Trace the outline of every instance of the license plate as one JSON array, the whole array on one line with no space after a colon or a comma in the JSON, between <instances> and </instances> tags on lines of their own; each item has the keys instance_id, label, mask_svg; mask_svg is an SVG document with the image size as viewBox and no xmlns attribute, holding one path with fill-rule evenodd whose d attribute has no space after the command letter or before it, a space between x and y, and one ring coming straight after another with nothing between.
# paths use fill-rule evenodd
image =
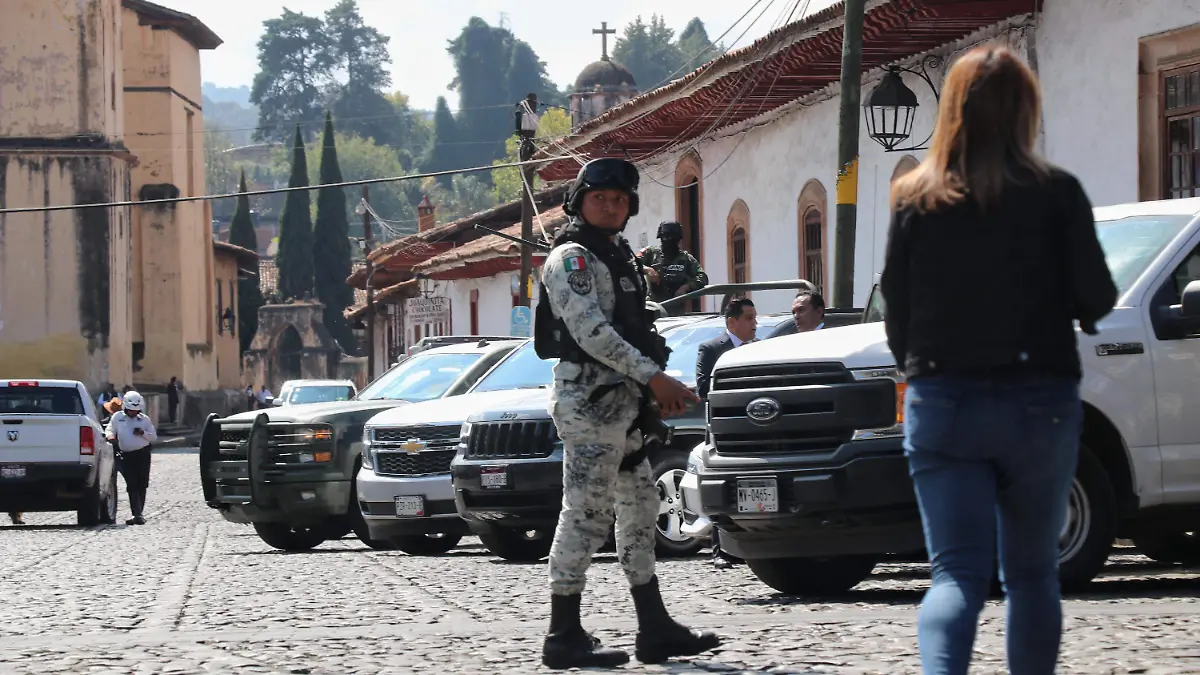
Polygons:
<instances>
[{"instance_id":1,"label":"license plate","mask_svg":"<svg viewBox=\"0 0 1200 675\"><path fill-rule=\"evenodd\" d=\"M24 478L26 475L26 467L22 465L5 465L0 467L0 478L13 479Z\"/></svg>"},{"instance_id":2,"label":"license plate","mask_svg":"<svg viewBox=\"0 0 1200 675\"><path fill-rule=\"evenodd\" d=\"M779 509L777 483L776 479L742 479L737 482L737 489L738 509L739 513L776 513Z\"/></svg>"},{"instance_id":3,"label":"license plate","mask_svg":"<svg viewBox=\"0 0 1200 675\"><path fill-rule=\"evenodd\" d=\"M508 487L507 475L507 471L506 467L500 466L490 466L488 467L482 467L480 477L481 487L488 489L500 489Z\"/></svg>"},{"instance_id":4,"label":"license plate","mask_svg":"<svg viewBox=\"0 0 1200 675\"><path fill-rule=\"evenodd\" d=\"M424 500L423 496L396 496L395 501L396 515L402 517L420 517L425 515Z\"/></svg>"}]
</instances>

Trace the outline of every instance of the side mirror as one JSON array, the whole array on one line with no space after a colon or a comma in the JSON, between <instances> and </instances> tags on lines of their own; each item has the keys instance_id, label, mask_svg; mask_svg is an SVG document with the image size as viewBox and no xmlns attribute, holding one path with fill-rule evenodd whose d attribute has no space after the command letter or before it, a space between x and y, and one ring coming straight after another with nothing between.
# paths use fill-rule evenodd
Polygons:
<instances>
[{"instance_id":1,"label":"side mirror","mask_svg":"<svg viewBox=\"0 0 1200 675\"><path fill-rule=\"evenodd\" d=\"M270 406L282 406L282 401L273 397L265 397L264 401L265 405Z\"/></svg>"},{"instance_id":2,"label":"side mirror","mask_svg":"<svg viewBox=\"0 0 1200 675\"><path fill-rule=\"evenodd\" d=\"M1200 279L1189 283L1182 292L1180 311L1182 317L1189 318L1200 318Z\"/></svg>"}]
</instances>

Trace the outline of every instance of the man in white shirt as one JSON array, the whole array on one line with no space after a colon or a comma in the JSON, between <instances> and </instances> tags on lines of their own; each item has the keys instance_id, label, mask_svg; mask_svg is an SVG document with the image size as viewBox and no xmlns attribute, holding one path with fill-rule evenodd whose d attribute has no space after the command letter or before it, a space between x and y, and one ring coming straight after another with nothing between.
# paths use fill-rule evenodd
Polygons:
<instances>
[{"instance_id":1,"label":"man in white shirt","mask_svg":"<svg viewBox=\"0 0 1200 675\"><path fill-rule=\"evenodd\" d=\"M793 317L793 322L786 322L774 330L768 337L771 338L823 329L826 305L823 296L814 289L802 289L794 299L791 309Z\"/></svg>"},{"instance_id":2,"label":"man in white shirt","mask_svg":"<svg viewBox=\"0 0 1200 675\"><path fill-rule=\"evenodd\" d=\"M123 397L121 410L113 414L105 430L105 435L119 455L119 468L125 479L132 517L126 521L126 525L140 525L145 523L143 513L151 466L151 445L158 439L154 425L144 413L144 399L137 391L128 391Z\"/></svg>"}]
</instances>

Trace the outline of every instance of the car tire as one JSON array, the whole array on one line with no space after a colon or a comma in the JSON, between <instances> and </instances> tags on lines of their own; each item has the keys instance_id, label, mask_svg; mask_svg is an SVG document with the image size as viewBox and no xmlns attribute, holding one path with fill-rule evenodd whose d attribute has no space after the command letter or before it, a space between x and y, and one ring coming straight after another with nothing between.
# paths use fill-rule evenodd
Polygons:
<instances>
[{"instance_id":1,"label":"car tire","mask_svg":"<svg viewBox=\"0 0 1200 675\"><path fill-rule=\"evenodd\" d=\"M1116 497L1107 472L1093 453L1080 444L1076 474L1069 499L1067 523L1060 540L1061 553L1059 567L1060 584L1063 592L1077 592L1085 589L1099 573L1107 561L1116 537L1118 518Z\"/></svg>"},{"instance_id":2,"label":"car tire","mask_svg":"<svg viewBox=\"0 0 1200 675\"><path fill-rule=\"evenodd\" d=\"M537 562L548 556L553 542L553 530L534 530L528 531L502 527L494 527L488 532L477 535L490 552L506 560L517 562Z\"/></svg>"},{"instance_id":3,"label":"car tire","mask_svg":"<svg viewBox=\"0 0 1200 675\"><path fill-rule=\"evenodd\" d=\"M394 548L413 556L433 556L445 554L456 547L462 538L462 534L444 534L425 534L397 536L390 539L389 544Z\"/></svg>"},{"instance_id":4,"label":"car tire","mask_svg":"<svg viewBox=\"0 0 1200 675\"><path fill-rule=\"evenodd\" d=\"M308 528L294 527L285 523L254 523L254 528L259 537L268 545L277 549L290 552L298 552L310 550L326 540L326 527Z\"/></svg>"},{"instance_id":5,"label":"car tire","mask_svg":"<svg viewBox=\"0 0 1200 675\"><path fill-rule=\"evenodd\" d=\"M100 520L102 524L114 524L117 522L118 504L118 485L117 472L114 467L111 477L109 490L105 497Z\"/></svg>"},{"instance_id":6,"label":"car tire","mask_svg":"<svg viewBox=\"0 0 1200 675\"><path fill-rule=\"evenodd\" d=\"M1132 541L1142 554L1151 559L1159 562L1173 564L1181 564L1190 566L1200 564L1200 532L1174 532L1170 533L1155 532L1137 535Z\"/></svg>"},{"instance_id":7,"label":"car tire","mask_svg":"<svg viewBox=\"0 0 1200 675\"><path fill-rule=\"evenodd\" d=\"M655 548L657 557L663 558L691 556L697 554L707 543L704 538L686 536L678 531L684 522L682 490L678 487L685 473L688 459L687 453L668 450L654 457L652 463L652 473L661 503L660 513L656 521L655 530Z\"/></svg>"},{"instance_id":8,"label":"car tire","mask_svg":"<svg viewBox=\"0 0 1200 675\"><path fill-rule=\"evenodd\" d=\"M786 595L817 596L831 596L845 593L869 577L878 561L874 556L839 556L826 558L776 558L747 560L747 564L758 579L768 586Z\"/></svg>"},{"instance_id":9,"label":"car tire","mask_svg":"<svg viewBox=\"0 0 1200 675\"><path fill-rule=\"evenodd\" d=\"M80 527L93 527L102 523L105 510L105 500L101 490L101 481L97 475L96 486L86 489L82 504L77 511L77 522Z\"/></svg>"}]
</instances>

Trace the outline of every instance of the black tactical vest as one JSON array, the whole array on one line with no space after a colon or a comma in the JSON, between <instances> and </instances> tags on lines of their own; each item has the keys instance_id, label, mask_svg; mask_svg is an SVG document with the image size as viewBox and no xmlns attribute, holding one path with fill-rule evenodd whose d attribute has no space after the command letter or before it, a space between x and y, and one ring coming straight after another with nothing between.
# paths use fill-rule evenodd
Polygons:
<instances>
[{"instance_id":1,"label":"black tactical vest","mask_svg":"<svg viewBox=\"0 0 1200 675\"><path fill-rule=\"evenodd\" d=\"M628 244L621 238L613 241L601 231L573 220L555 238L554 247L570 242L579 244L595 255L608 269L613 281L615 300L611 325L622 338L663 368L666 368L667 350L661 337L657 335L646 307L646 291L642 265ZM536 310L534 332L534 348L538 356L543 359L558 358L563 361L580 364L599 362L579 346L567 330L563 319L554 316L544 284L540 284L538 305Z\"/></svg>"}]
</instances>

